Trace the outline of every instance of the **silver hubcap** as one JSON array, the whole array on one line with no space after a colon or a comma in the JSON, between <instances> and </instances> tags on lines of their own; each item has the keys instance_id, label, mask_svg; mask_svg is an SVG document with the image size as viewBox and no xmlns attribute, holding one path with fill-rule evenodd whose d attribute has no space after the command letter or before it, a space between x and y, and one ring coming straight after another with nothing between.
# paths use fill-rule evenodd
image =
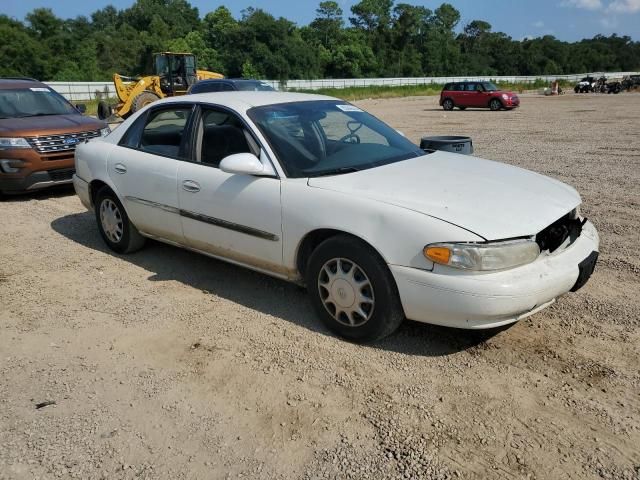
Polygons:
<instances>
[{"instance_id":1,"label":"silver hubcap","mask_svg":"<svg viewBox=\"0 0 640 480\"><path fill-rule=\"evenodd\" d=\"M335 258L326 262L320 271L318 278L318 288L320 297L326 309L333 318L340 323L347 326L361 326L371 318L374 310L375 302L372 284L364 272L357 264L350 260L342 258Z\"/></svg>"},{"instance_id":2,"label":"silver hubcap","mask_svg":"<svg viewBox=\"0 0 640 480\"><path fill-rule=\"evenodd\" d=\"M103 230L107 237L114 243L119 243L122 238L123 232L123 222L121 214L117 205L109 198L103 200L100 206L100 217Z\"/></svg>"}]
</instances>

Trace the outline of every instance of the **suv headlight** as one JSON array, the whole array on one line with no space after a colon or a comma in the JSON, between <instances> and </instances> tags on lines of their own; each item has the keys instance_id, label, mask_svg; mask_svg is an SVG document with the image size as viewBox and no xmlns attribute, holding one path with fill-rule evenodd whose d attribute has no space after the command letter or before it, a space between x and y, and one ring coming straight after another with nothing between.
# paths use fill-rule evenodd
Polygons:
<instances>
[{"instance_id":1,"label":"suv headlight","mask_svg":"<svg viewBox=\"0 0 640 480\"><path fill-rule=\"evenodd\" d=\"M110 127L107 126L107 127L100 129L100 133L101 137L105 137L111 133L111 131Z\"/></svg>"},{"instance_id":2,"label":"suv headlight","mask_svg":"<svg viewBox=\"0 0 640 480\"><path fill-rule=\"evenodd\" d=\"M0 137L0 150L7 149L31 148L28 142L23 138L18 138Z\"/></svg>"},{"instance_id":3,"label":"suv headlight","mask_svg":"<svg viewBox=\"0 0 640 480\"><path fill-rule=\"evenodd\" d=\"M480 243L438 243L427 245L423 250L425 257L433 262L455 268L478 271L493 271L511 268L529 263L536 259L540 253L539 246L532 240L525 239L507 241Z\"/></svg>"},{"instance_id":4,"label":"suv headlight","mask_svg":"<svg viewBox=\"0 0 640 480\"><path fill-rule=\"evenodd\" d=\"M504 94L503 92L502 97L504 100L509 100L509 95L505 93Z\"/></svg>"}]
</instances>

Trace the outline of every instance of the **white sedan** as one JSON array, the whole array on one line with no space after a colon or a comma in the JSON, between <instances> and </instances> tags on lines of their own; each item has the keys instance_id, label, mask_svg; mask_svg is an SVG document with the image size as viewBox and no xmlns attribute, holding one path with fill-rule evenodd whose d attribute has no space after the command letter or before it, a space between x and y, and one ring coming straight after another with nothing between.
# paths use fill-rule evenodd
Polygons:
<instances>
[{"instance_id":1,"label":"white sedan","mask_svg":"<svg viewBox=\"0 0 640 480\"><path fill-rule=\"evenodd\" d=\"M598 255L599 238L594 226L579 215L580 195L572 188L551 178L497 162L437 151L424 151L378 119L347 102L326 96L268 92L221 92L186 96L155 102L128 119L110 135L80 145L76 151L75 189L84 205L95 212L98 228L107 246L122 254L142 248L146 237L179 246L306 286L317 313L330 329L347 338L362 341L380 338L393 332L404 319L469 329L493 328L518 321L551 304L557 297L581 287L591 275Z\"/></svg>"}]
</instances>

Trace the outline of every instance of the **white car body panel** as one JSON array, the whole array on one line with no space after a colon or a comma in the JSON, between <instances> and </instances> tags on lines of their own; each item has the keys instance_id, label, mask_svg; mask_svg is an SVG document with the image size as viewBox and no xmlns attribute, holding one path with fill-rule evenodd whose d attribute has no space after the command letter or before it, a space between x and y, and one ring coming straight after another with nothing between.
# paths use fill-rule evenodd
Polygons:
<instances>
[{"instance_id":1,"label":"white car body panel","mask_svg":"<svg viewBox=\"0 0 640 480\"><path fill-rule=\"evenodd\" d=\"M406 317L414 320L463 328L488 328L516 321L552 303L554 299L570 290L578 277L578 264L599 248L597 230L587 221L578 240L550 255L544 252L531 264L496 272L470 272L437 265L423 256L424 245L440 242L472 242L532 236L580 205L580 197L574 189L558 181L518 168L473 157L439 152L359 172L315 178L287 178L273 150L246 112L252 107L286 102L333 99L324 96L270 92L222 92L184 96L155 102L146 109L165 104L187 102L218 106L234 111L252 131L264 151L259 160L275 169L276 176L256 176L226 173L214 167L153 155L118 145L127 128L147 109L137 112L107 137L77 146L75 188L83 204L91 209L93 181L105 183L117 194L134 224L143 234L292 281L304 281L298 263L302 242L312 231L333 230L354 235L371 245L387 264L397 286ZM116 172L117 165L127 168L124 174Z\"/></svg>"},{"instance_id":2,"label":"white car body panel","mask_svg":"<svg viewBox=\"0 0 640 480\"><path fill-rule=\"evenodd\" d=\"M229 174L219 169L200 164L185 162L176 162L180 164L178 169L179 203L182 214L182 226L185 238L185 245L195 249L208 252L217 256L226 257L264 269L282 273L282 233L280 187L280 179L276 178ZM183 188L183 183L192 181L198 183L199 191L188 191ZM243 227L256 230L250 235L242 232ZM222 219L228 224L221 226L212 219ZM193 218L199 215L203 216L205 221Z\"/></svg>"},{"instance_id":3,"label":"white car body panel","mask_svg":"<svg viewBox=\"0 0 640 480\"><path fill-rule=\"evenodd\" d=\"M131 220L141 232L164 238L175 243L184 243L181 220L179 213L178 190L176 177L179 163L173 159L123 147L114 147L107 161L107 168L109 176Z\"/></svg>"},{"instance_id":4,"label":"white car body panel","mask_svg":"<svg viewBox=\"0 0 640 480\"><path fill-rule=\"evenodd\" d=\"M553 179L513 166L469 156L438 151L425 156L337 177L310 178L309 186L345 193L352 196L364 197L405 208L438 218L470 230L488 240L495 240L534 235L541 230L570 211L581 203L580 197L574 189ZM460 241L456 237L447 241Z\"/></svg>"}]
</instances>

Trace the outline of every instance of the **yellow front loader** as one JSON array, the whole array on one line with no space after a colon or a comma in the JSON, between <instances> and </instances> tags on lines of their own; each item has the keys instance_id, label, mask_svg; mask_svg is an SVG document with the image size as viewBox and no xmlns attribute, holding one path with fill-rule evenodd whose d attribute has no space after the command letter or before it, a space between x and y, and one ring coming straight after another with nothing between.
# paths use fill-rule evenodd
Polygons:
<instances>
[{"instance_id":1,"label":"yellow front loader","mask_svg":"<svg viewBox=\"0 0 640 480\"><path fill-rule=\"evenodd\" d=\"M98 105L98 117L104 120L114 114L122 118L126 118L150 103L156 100L170 96L176 96L186 94L190 86L200 80L224 78L222 74L203 70L197 70L196 63L196 57L190 53L163 52L154 54L154 75L145 76L140 78L131 78L115 73L113 77L114 84L119 100L119 104L112 106L102 100Z\"/></svg>"}]
</instances>

